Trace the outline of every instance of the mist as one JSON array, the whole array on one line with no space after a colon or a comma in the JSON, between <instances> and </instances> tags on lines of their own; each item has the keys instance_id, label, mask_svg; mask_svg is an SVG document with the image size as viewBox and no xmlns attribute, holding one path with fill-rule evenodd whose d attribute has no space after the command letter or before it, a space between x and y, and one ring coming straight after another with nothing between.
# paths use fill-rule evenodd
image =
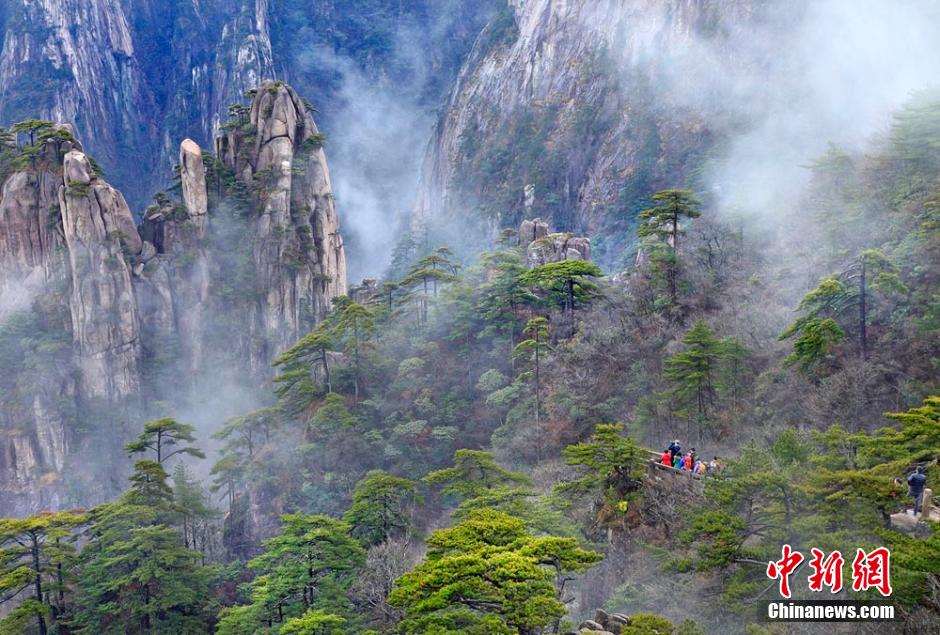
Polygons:
<instances>
[{"instance_id":1,"label":"mist","mask_svg":"<svg viewBox=\"0 0 940 635\"><path fill-rule=\"evenodd\" d=\"M340 94L341 109L331 117L331 132L327 129L329 161L344 236L349 254L349 282L355 283L364 277L377 277L386 268L403 218L411 207L421 162L433 117L420 106L419 99L420 91L400 91L377 85L346 61L336 60L337 64L344 67L344 79Z\"/></svg>"},{"instance_id":2,"label":"mist","mask_svg":"<svg viewBox=\"0 0 940 635\"><path fill-rule=\"evenodd\" d=\"M327 137L327 152L348 258L348 278L351 285L366 277L379 277L387 268L395 242L401 235L414 202L421 166L438 112L467 50L499 1L487 0L469 5L453 0L445 0L429 5L426 16L399 16L382 69L317 44L293 53L293 65L303 74L316 73L338 78L338 86L328 109L316 116ZM318 86L312 86L310 97L316 103Z\"/></svg>"},{"instance_id":3,"label":"mist","mask_svg":"<svg viewBox=\"0 0 940 635\"><path fill-rule=\"evenodd\" d=\"M731 132L729 145L707 175L720 206L766 220L795 208L810 175L806 167L832 143L849 152L860 152L870 140L889 128L892 115L915 93L935 87L940 81L936 60L940 59L940 4L926 0L903 0L895 2L828 0L808 3L778 3L757 11L745 28L734 24L717 29L709 36L691 35L677 46L656 48L651 34L645 46L623 52L627 70L641 63L659 70L655 89L662 103L691 108L708 120L723 119ZM636 28L654 35L669 17L664 7L661 12L645 11L643 20ZM624 14L624 21L636 17Z\"/></svg>"}]
</instances>

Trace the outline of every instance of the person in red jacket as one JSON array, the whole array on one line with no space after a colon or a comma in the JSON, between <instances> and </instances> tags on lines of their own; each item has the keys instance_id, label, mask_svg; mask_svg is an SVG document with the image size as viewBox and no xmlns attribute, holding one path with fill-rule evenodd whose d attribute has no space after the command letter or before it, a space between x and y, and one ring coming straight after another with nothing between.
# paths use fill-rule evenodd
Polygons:
<instances>
[{"instance_id":1,"label":"person in red jacket","mask_svg":"<svg viewBox=\"0 0 940 635\"><path fill-rule=\"evenodd\" d=\"M668 447L661 456L660 463L668 467L672 467L672 455Z\"/></svg>"},{"instance_id":2,"label":"person in red jacket","mask_svg":"<svg viewBox=\"0 0 940 635\"><path fill-rule=\"evenodd\" d=\"M683 459L683 468L681 469L688 471L692 471L693 467L693 461L691 453L687 453Z\"/></svg>"}]
</instances>

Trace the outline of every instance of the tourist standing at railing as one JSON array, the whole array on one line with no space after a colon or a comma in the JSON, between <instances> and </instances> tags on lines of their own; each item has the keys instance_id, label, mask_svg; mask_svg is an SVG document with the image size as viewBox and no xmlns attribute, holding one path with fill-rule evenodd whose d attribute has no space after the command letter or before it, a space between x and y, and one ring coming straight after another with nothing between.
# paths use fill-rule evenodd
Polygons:
<instances>
[{"instance_id":1,"label":"tourist standing at railing","mask_svg":"<svg viewBox=\"0 0 940 635\"><path fill-rule=\"evenodd\" d=\"M674 460L677 455L681 456L681 447L678 440L674 440L669 446L668 449L673 459Z\"/></svg>"},{"instance_id":2,"label":"tourist standing at railing","mask_svg":"<svg viewBox=\"0 0 940 635\"><path fill-rule=\"evenodd\" d=\"M660 459L660 463L668 467L672 467L673 461L672 455L668 447L661 456Z\"/></svg>"}]
</instances>

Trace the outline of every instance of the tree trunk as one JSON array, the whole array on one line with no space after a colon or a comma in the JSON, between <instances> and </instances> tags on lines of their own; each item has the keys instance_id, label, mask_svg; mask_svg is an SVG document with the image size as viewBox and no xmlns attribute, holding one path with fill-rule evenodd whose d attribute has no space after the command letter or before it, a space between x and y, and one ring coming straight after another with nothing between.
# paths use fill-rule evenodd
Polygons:
<instances>
[{"instance_id":1,"label":"tree trunk","mask_svg":"<svg viewBox=\"0 0 940 635\"><path fill-rule=\"evenodd\" d=\"M31 536L31 544L32 566L35 573L34 588L36 599L40 604L44 603L41 577L41 565L39 555L39 546L37 536ZM47 635L47 626L43 615L40 612L37 616L37 623L40 635Z\"/></svg>"},{"instance_id":2,"label":"tree trunk","mask_svg":"<svg viewBox=\"0 0 940 635\"><path fill-rule=\"evenodd\" d=\"M867 360L868 356L867 335L867 313L866 264L863 259L861 263L861 267L859 287L860 292L859 313L859 327L860 353L863 360Z\"/></svg>"},{"instance_id":3,"label":"tree trunk","mask_svg":"<svg viewBox=\"0 0 940 635\"><path fill-rule=\"evenodd\" d=\"M325 348L321 348L321 360L324 372L326 386L328 391L328 393L332 393L331 380L326 350Z\"/></svg>"},{"instance_id":4,"label":"tree trunk","mask_svg":"<svg viewBox=\"0 0 940 635\"><path fill-rule=\"evenodd\" d=\"M535 333L535 397L535 415L538 440L536 449L537 453L537 463L541 463L542 445L542 431L540 413L540 341L538 333Z\"/></svg>"}]
</instances>

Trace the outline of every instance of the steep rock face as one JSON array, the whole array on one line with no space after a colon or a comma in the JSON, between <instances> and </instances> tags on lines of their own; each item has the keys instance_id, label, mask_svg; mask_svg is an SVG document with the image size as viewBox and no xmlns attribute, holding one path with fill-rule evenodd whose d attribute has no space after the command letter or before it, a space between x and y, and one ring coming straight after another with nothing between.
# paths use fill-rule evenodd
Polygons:
<instances>
[{"instance_id":1,"label":"steep rock face","mask_svg":"<svg viewBox=\"0 0 940 635\"><path fill-rule=\"evenodd\" d=\"M223 110L249 88L273 74L267 0L256 0L164 3L147 0L10 0L0 27L5 32L0 60L0 114L6 121L35 116L74 123L80 134L91 142L89 150L99 158L120 185L133 192L137 205L163 182L174 157L173 136L185 131L208 140Z\"/></svg>"},{"instance_id":2,"label":"steep rock face","mask_svg":"<svg viewBox=\"0 0 940 635\"><path fill-rule=\"evenodd\" d=\"M23 163L3 182L0 203L0 324L5 369L0 409L0 503L13 514L59 506L64 486L60 479L76 440L74 430L81 401L115 406L140 391L138 321L127 257L142 246L123 196L98 177L68 128L59 128L60 139L37 144L34 156Z\"/></svg>"},{"instance_id":3,"label":"steep rock face","mask_svg":"<svg viewBox=\"0 0 940 635\"><path fill-rule=\"evenodd\" d=\"M345 256L326 158L316 125L298 94L285 84L265 83L258 91L245 122L218 140L220 159L207 165L200 146L188 138L179 146L179 199L160 193L137 226L123 195L105 181L67 128L51 141L20 147L11 163L0 165L9 175L0 186L0 360L9 371L0 377L0 506L15 516L65 504L85 504L110 497L109 483L124 466L123 443L144 419L166 415L161 399L187 406L221 385L217 375L228 374L239 387L263 386L271 373L271 361L315 325L330 308L331 299L346 292ZM75 454L93 448L105 474L74 460ZM60 477L67 469L70 483Z\"/></svg>"},{"instance_id":4,"label":"steep rock face","mask_svg":"<svg viewBox=\"0 0 940 635\"><path fill-rule=\"evenodd\" d=\"M456 219L491 235L500 227L516 227L522 217L539 215L560 230L588 234L625 234L629 220L655 190L670 186L697 167L722 126L705 112L706 94L682 95L671 82L677 65L695 57L696 46L707 47L709 54L731 56L734 50L723 42L761 18L761 2L712 3L707 0L671 0L662 3L645 0L513 0L506 12L485 28L462 70L429 145L412 220L416 228L428 226L446 234ZM599 245L609 252L613 245Z\"/></svg>"},{"instance_id":5,"label":"steep rock face","mask_svg":"<svg viewBox=\"0 0 940 635\"><path fill-rule=\"evenodd\" d=\"M474 0L470 2L419 0L407 3L381 0L371 18L363 21L361 1L298 2L290 0L7 0L0 4L0 122L7 123L30 117L72 122L94 156L104 165L110 181L122 190L135 209L145 206L152 193L164 186L177 154L176 141L187 136L208 147L229 106L266 78L281 77L305 93L315 93L325 114L341 111L345 76L362 74L383 82L401 98L432 105L448 87L460 61L493 7L505 0ZM388 45L406 37L416 50L428 50L428 56L401 55L400 47Z\"/></svg>"},{"instance_id":6,"label":"steep rock face","mask_svg":"<svg viewBox=\"0 0 940 635\"><path fill-rule=\"evenodd\" d=\"M254 258L259 292L263 294L253 328L267 345L252 351L253 364L269 363L275 351L283 350L326 314L330 298L346 294L346 260L321 135L305 105L293 89L279 82L265 82L253 98L246 126L228 132L217 140L217 155L246 185L261 187L263 191L254 224Z\"/></svg>"},{"instance_id":7,"label":"steep rock face","mask_svg":"<svg viewBox=\"0 0 940 635\"><path fill-rule=\"evenodd\" d=\"M81 368L81 385L85 395L113 401L138 393L140 389L138 361L140 356L139 321L131 280L131 269L122 249L133 255L140 254L142 244L129 209L121 193L95 175L85 155L76 149L65 154L63 166L64 182L59 189L59 202L71 276L71 297L69 303L73 333Z\"/></svg>"}]
</instances>

